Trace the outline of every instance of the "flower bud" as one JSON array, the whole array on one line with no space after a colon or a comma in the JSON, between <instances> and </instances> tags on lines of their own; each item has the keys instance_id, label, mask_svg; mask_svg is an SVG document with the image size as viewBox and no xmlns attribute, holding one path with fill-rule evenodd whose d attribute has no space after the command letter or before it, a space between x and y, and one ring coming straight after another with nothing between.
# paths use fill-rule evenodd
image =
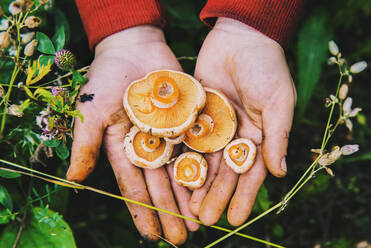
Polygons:
<instances>
[{"instance_id":1,"label":"flower bud","mask_svg":"<svg viewBox=\"0 0 371 248\"><path fill-rule=\"evenodd\" d=\"M68 71L73 70L76 64L76 59L72 52L68 50L63 49L61 50L56 52L55 63L59 69L60 68L61 70Z\"/></svg>"},{"instance_id":2,"label":"flower bud","mask_svg":"<svg viewBox=\"0 0 371 248\"><path fill-rule=\"evenodd\" d=\"M341 151L343 155L350 155L358 151L359 151L359 145L357 144L353 144L355 145L346 145L341 148Z\"/></svg>"},{"instance_id":3,"label":"flower bud","mask_svg":"<svg viewBox=\"0 0 371 248\"><path fill-rule=\"evenodd\" d=\"M28 43L24 49L24 52L25 56L29 57L33 55L36 47L38 46L38 40L35 39L33 40L29 43Z\"/></svg>"},{"instance_id":4,"label":"flower bud","mask_svg":"<svg viewBox=\"0 0 371 248\"><path fill-rule=\"evenodd\" d=\"M4 19L0 21L0 31L4 31L8 29L9 27L9 21L8 19Z\"/></svg>"},{"instance_id":5,"label":"flower bud","mask_svg":"<svg viewBox=\"0 0 371 248\"><path fill-rule=\"evenodd\" d=\"M326 167L325 169L328 174L333 177L335 176L335 175L332 169Z\"/></svg>"},{"instance_id":6,"label":"flower bud","mask_svg":"<svg viewBox=\"0 0 371 248\"><path fill-rule=\"evenodd\" d=\"M46 4L51 0L39 0L39 3L42 4Z\"/></svg>"},{"instance_id":7,"label":"flower bud","mask_svg":"<svg viewBox=\"0 0 371 248\"><path fill-rule=\"evenodd\" d=\"M330 53L335 56L337 56L339 53L339 49L336 43L332 40L331 40L328 45Z\"/></svg>"},{"instance_id":8,"label":"flower bud","mask_svg":"<svg viewBox=\"0 0 371 248\"><path fill-rule=\"evenodd\" d=\"M10 34L7 32L0 32L0 49L4 49L9 47L10 45Z\"/></svg>"},{"instance_id":9,"label":"flower bud","mask_svg":"<svg viewBox=\"0 0 371 248\"><path fill-rule=\"evenodd\" d=\"M366 70L367 64L365 61L360 61L354 64L350 67L350 72L354 74L362 72L365 68Z\"/></svg>"},{"instance_id":10,"label":"flower bud","mask_svg":"<svg viewBox=\"0 0 371 248\"><path fill-rule=\"evenodd\" d=\"M337 61L336 57L331 57L329 58L327 64L328 62L328 65L336 64L337 62Z\"/></svg>"},{"instance_id":11,"label":"flower bud","mask_svg":"<svg viewBox=\"0 0 371 248\"><path fill-rule=\"evenodd\" d=\"M5 92L4 88L2 88L4 87L0 85L0 98L4 96Z\"/></svg>"},{"instance_id":12,"label":"flower bud","mask_svg":"<svg viewBox=\"0 0 371 248\"><path fill-rule=\"evenodd\" d=\"M30 16L26 18L25 23L26 26L31 29L38 27L42 22L42 19L38 17L34 16Z\"/></svg>"},{"instance_id":13,"label":"flower bud","mask_svg":"<svg viewBox=\"0 0 371 248\"><path fill-rule=\"evenodd\" d=\"M344 100L347 96L349 88L347 84L342 84L339 91L339 99Z\"/></svg>"},{"instance_id":14,"label":"flower bud","mask_svg":"<svg viewBox=\"0 0 371 248\"><path fill-rule=\"evenodd\" d=\"M348 75L348 83L350 83L354 80L353 79L352 75Z\"/></svg>"},{"instance_id":15,"label":"flower bud","mask_svg":"<svg viewBox=\"0 0 371 248\"><path fill-rule=\"evenodd\" d=\"M13 115L18 117L22 117L24 113L21 111L20 110L20 106L15 104L12 104L8 109L8 114Z\"/></svg>"},{"instance_id":16,"label":"flower bud","mask_svg":"<svg viewBox=\"0 0 371 248\"><path fill-rule=\"evenodd\" d=\"M24 45L28 43L33 39L34 39L35 35L35 32L28 32L20 35L21 37L21 41L22 45Z\"/></svg>"}]
</instances>

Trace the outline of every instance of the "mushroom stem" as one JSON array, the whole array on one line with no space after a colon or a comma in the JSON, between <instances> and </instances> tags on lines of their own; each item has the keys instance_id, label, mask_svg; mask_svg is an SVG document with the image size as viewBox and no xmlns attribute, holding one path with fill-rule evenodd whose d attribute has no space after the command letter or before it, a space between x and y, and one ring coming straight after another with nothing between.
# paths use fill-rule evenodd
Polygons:
<instances>
[{"instance_id":1,"label":"mushroom stem","mask_svg":"<svg viewBox=\"0 0 371 248\"><path fill-rule=\"evenodd\" d=\"M186 133L188 137L193 138L199 138L207 136L211 134L213 130L214 126L214 122L212 118L209 115L205 114L201 114L198 118L197 120L191 128Z\"/></svg>"},{"instance_id":2,"label":"mushroom stem","mask_svg":"<svg viewBox=\"0 0 371 248\"><path fill-rule=\"evenodd\" d=\"M157 149L160 144L160 138L155 136L148 135L144 137L143 138L141 142L142 144L142 148L147 152L153 152Z\"/></svg>"},{"instance_id":3,"label":"mushroom stem","mask_svg":"<svg viewBox=\"0 0 371 248\"><path fill-rule=\"evenodd\" d=\"M174 79L171 78L166 76L161 76L155 81L152 93L151 100L153 104L154 105L159 108L170 108L176 104L178 100L179 96L179 90L177 85Z\"/></svg>"}]
</instances>

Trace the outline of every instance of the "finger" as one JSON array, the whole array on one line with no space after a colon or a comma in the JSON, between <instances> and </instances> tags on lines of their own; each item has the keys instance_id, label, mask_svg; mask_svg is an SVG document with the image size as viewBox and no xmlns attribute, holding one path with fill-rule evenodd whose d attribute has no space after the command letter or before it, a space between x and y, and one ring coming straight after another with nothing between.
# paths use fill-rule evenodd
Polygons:
<instances>
[{"instance_id":1,"label":"finger","mask_svg":"<svg viewBox=\"0 0 371 248\"><path fill-rule=\"evenodd\" d=\"M220 162L222 155L222 151L218 152L212 153L205 155L205 159L207 160L208 166L207 178L203 186L193 191L189 205L190 209L192 213L193 214L197 216L199 215L200 208L202 203L212 184L217 174L219 168Z\"/></svg>"},{"instance_id":2,"label":"finger","mask_svg":"<svg viewBox=\"0 0 371 248\"><path fill-rule=\"evenodd\" d=\"M191 197L191 193L187 188L180 185L175 181L174 176L174 167L172 163L171 165L167 166L167 171L170 178L171 186L173 190L175 196L181 213L182 215L193 219L197 219L198 218L194 215L193 215L190 209L189 204ZM198 230L200 226L198 223L188 220L184 220L185 223L188 230L193 232Z\"/></svg>"},{"instance_id":3,"label":"finger","mask_svg":"<svg viewBox=\"0 0 371 248\"><path fill-rule=\"evenodd\" d=\"M233 195L228 211L227 215L228 221L231 225L238 226L244 223L250 214L254 205L255 200L261 186L266 176L266 169L262 157L261 152L259 147L258 149L258 153L255 164L250 170L243 174L239 178L238 183L235 194Z\"/></svg>"},{"instance_id":4,"label":"finger","mask_svg":"<svg viewBox=\"0 0 371 248\"><path fill-rule=\"evenodd\" d=\"M164 167L154 169L144 169L144 174L149 192L153 203L156 207L170 211L175 213L179 213L175 200L173 196L170 184L168 175ZM158 212L164 234L167 240L176 245L182 244L186 241L187 237L187 231L184 223L182 219L162 212Z\"/></svg>"},{"instance_id":5,"label":"finger","mask_svg":"<svg viewBox=\"0 0 371 248\"><path fill-rule=\"evenodd\" d=\"M237 183L238 175L231 170L226 164L222 159L218 173L209 191L203 201L201 205L199 216L201 222L207 225L212 225L216 223L219 219L226 207L232 195Z\"/></svg>"},{"instance_id":6,"label":"finger","mask_svg":"<svg viewBox=\"0 0 371 248\"><path fill-rule=\"evenodd\" d=\"M122 120L108 127L105 133L105 139L104 141L107 155L115 174L118 185L123 196L146 204L152 205L146 186L142 172L139 168L132 165L126 157L123 147L123 142L124 136L128 131L129 127L123 118L127 118L122 111L120 115ZM126 203L133 219L135 226L143 237L149 240L158 240L161 234L161 229L159 221L157 217L156 211L131 203Z\"/></svg>"},{"instance_id":7,"label":"finger","mask_svg":"<svg viewBox=\"0 0 371 248\"><path fill-rule=\"evenodd\" d=\"M263 124L263 131L264 137L262 149L264 162L272 174L277 177L283 177L287 174L286 157L286 152L288 144L288 138L292 123L294 111L295 99L293 91L288 91L281 94L277 94L271 99L270 104L265 107L262 114Z\"/></svg>"},{"instance_id":8,"label":"finger","mask_svg":"<svg viewBox=\"0 0 371 248\"><path fill-rule=\"evenodd\" d=\"M82 122L78 119L76 120L74 130L74 140L73 138L71 157L70 166L66 176L67 180L79 182L83 181L93 170L97 159L99 155L99 152L102 141L102 137L104 128L102 122L93 110L93 106L91 102L85 102L83 108L79 110L81 111L84 117L84 121Z\"/></svg>"}]
</instances>

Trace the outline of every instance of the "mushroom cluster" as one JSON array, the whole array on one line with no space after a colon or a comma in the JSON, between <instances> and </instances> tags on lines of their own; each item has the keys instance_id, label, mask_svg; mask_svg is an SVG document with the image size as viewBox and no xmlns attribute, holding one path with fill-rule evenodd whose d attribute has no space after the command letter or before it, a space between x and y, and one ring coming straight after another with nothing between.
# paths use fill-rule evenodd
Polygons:
<instances>
[{"instance_id":1,"label":"mushroom cluster","mask_svg":"<svg viewBox=\"0 0 371 248\"><path fill-rule=\"evenodd\" d=\"M210 153L218 151L224 148L224 158L227 164L237 173L243 173L250 169L255 160L256 148L251 140L244 138L233 140L237 127L237 120L234 108L226 96L218 90L204 87L193 77L181 72L169 70L152 71L144 77L131 83L125 91L123 102L125 110L130 120L134 125L125 136L124 143L125 151L129 160L138 167L154 169L162 166L172 160L171 158L174 146L183 142L187 146L195 152L186 152L177 157L174 164L174 177L178 183L191 189L200 188L206 180L208 164L200 153Z\"/></svg>"}]
</instances>

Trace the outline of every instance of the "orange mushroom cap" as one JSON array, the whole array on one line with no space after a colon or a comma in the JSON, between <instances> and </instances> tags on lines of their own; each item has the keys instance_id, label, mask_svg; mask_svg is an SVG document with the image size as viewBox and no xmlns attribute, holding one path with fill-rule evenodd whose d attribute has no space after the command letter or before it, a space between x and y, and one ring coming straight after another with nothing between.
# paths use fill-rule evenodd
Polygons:
<instances>
[{"instance_id":1,"label":"orange mushroom cap","mask_svg":"<svg viewBox=\"0 0 371 248\"><path fill-rule=\"evenodd\" d=\"M161 70L149 73L144 78L131 83L125 92L124 99L124 107L132 123L138 127L143 132L163 137L176 137L186 132L192 125L195 121L199 112L201 111L205 104L206 98L206 94L200 83L190 75L180 72L169 70Z\"/></svg>"},{"instance_id":2,"label":"orange mushroom cap","mask_svg":"<svg viewBox=\"0 0 371 248\"><path fill-rule=\"evenodd\" d=\"M254 143L250 139L244 138L240 138L234 140L227 145L224 150L223 155L227 165L231 167L234 172L241 174L247 171L251 168L255 161L256 153L256 147Z\"/></svg>"},{"instance_id":3,"label":"orange mushroom cap","mask_svg":"<svg viewBox=\"0 0 371 248\"><path fill-rule=\"evenodd\" d=\"M133 126L130 130L126 135L124 139L124 146L126 154L131 163L139 167L144 168L149 168L154 169L159 167L163 165L168 162L172 154L173 150L173 144L168 143L164 139L141 132L137 127Z\"/></svg>"},{"instance_id":4,"label":"orange mushroom cap","mask_svg":"<svg viewBox=\"0 0 371 248\"><path fill-rule=\"evenodd\" d=\"M204 88L206 92L206 104L202 112L202 113L193 125L186 133L186 138L184 142L187 146L196 151L204 153L209 153L217 151L224 148L234 137L237 127L237 121L235 111L232 105L226 96L221 92L217 90L209 88Z\"/></svg>"},{"instance_id":5,"label":"orange mushroom cap","mask_svg":"<svg viewBox=\"0 0 371 248\"><path fill-rule=\"evenodd\" d=\"M174 164L174 176L177 183L192 189L200 188L204 183L206 179L208 166L206 161L201 154L194 152L187 152L180 155L176 160Z\"/></svg>"}]
</instances>

